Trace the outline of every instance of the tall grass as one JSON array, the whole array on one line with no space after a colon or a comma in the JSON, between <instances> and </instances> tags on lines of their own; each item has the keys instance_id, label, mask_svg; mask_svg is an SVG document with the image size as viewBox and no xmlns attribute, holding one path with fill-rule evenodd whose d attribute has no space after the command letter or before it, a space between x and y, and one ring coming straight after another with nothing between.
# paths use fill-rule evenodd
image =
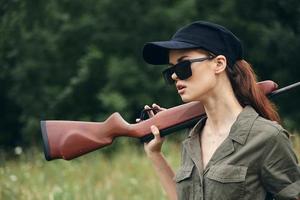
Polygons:
<instances>
[{"instance_id":1,"label":"tall grass","mask_svg":"<svg viewBox=\"0 0 300 200\"><path fill-rule=\"evenodd\" d=\"M146 158L142 145L138 147L134 145L125 145L115 153L111 153L105 154L100 151L94 152L70 161L58 160L47 162L40 150L34 150L26 153L22 153L17 159L2 163L0 170L0 199L10 200L13 199L23 199L38 200L42 199L57 200L61 199L68 200L90 200L99 199L110 200L131 199L135 200L144 199L166 199L156 176L152 168L150 161ZM164 151L171 165L176 166L179 164L180 146L173 143L166 143Z\"/></svg>"},{"instance_id":2,"label":"tall grass","mask_svg":"<svg viewBox=\"0 0 300 200\"><path fill-rule=\"evenodd\" d=\"M292 133L291 139L293 146L295 152L298 158L298 159L300 163L300 134L294 133L293 135Z\"/></svg>"},{"instance_id":3,"label":"tall grass","mask_svg":"<svg viewBox=\"0 0 300 200\"><path fill-rule=\"evenodd\" d=\"M57 200L92 200L96 199L113 200L123 200L130 199L137 200L141 199L145 200L156 199L160 200L167 199L153 170L150 162L146 157L144 153L143 146L129 145L126 143L114 152L108 152L116 149L112 147L91 153L71 161L58 160L46 162L41 149L31 150L21 154L15 159L10 160L0 159L0 199L7 200L38 200L42 199ZM178 168L180 160L180 145L176 143L167 141L164 145L163 150L168 160L175 170ZM296 153L300 156L300 135L292 137L292 139Z\"/></svg>"}]
</instances>

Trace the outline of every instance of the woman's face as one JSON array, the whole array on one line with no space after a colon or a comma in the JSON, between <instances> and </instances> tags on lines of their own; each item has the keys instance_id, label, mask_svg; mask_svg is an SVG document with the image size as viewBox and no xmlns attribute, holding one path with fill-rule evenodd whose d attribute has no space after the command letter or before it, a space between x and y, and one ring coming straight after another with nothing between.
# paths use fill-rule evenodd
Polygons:
<instances>
[{"instance_id":1,"label":"woman's face","mask_svg":"<svg viewBox=\"0 0 300 200\"><path fill-rule=\"evenodd\" d=\"M191 63L192 76L185 80L181 80L177 77L175 73L172 74L172 78L175 82L178 93L181 97L183 102L200 101L206 96L210 93L216 84L216 79L215 68L216 62L214 62L214 58L210 60L206 60L201 62L197 62ZM205 51L199 50L170 50L169 54L169 58L170 64L176 64L181 61L185 60L208 57L208 55Z\"/></svg>"}]
</instances>

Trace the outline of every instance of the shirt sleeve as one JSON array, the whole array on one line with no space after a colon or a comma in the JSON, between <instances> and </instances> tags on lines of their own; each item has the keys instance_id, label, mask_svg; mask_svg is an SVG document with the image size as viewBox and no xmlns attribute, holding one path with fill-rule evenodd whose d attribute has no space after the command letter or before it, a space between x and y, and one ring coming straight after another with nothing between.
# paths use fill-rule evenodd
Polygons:
<instances>
[{"instance_id":1,"label":"shirt sleeve","mask_svg":"<svg viewBox=\"0 0 300 200\"><path fill-rule=\"evenodd\" d=\"M261 175L264 186L269 193L271 193L276 200L293 200L291 199L300 200L300 169L296 155L293 151L291 143L289 139L285 130L281 130L278 134L274 135L267 145L264 162L263 163Z\"/></svg>"}]
</instances>

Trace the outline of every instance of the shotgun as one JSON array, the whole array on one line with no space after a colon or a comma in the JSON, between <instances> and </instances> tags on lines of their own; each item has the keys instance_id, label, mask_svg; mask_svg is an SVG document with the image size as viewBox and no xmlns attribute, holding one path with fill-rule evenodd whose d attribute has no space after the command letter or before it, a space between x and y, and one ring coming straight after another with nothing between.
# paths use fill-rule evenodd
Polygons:
<instances>
[{"instance_id":1,"label":"shotgun","mask_svg":"<svg viewBox=\"0 0 300 200\"><path fill-rule=\"evenodd\" d=\"M112 144L115 138L123 136L137 138L144 142L150 141L154 137L150 128L152 125L156 125L160 131L162 137L181 129L191 127L197 123L205 114L204 106L199 102L190 102L161 111L154 115L153 117L138 123L130 124L124 120L118 112L113 113L108 119L103 122L64 121L62 120L51 120L41 121L41 127L43 142L44 152L46 160L61 159L69 160L103 147ZM294 84L277 90L277 85L274 81L266 81L256 83L264 93L270 97L275 96L300 85L300 82Z\"/></svg>"}]
</instances>

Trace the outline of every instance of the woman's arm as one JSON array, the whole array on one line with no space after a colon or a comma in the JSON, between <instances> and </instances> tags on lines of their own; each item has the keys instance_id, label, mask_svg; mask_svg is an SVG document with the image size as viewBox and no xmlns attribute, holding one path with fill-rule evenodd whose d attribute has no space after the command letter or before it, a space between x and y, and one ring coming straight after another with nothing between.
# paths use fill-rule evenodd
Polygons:
<instances>
[{"instance_id":1,"label":"woman's arm","mask_svg":"<svg viewBox=\"0 0 300 200\"><path fill-rule=\"evenodd\" d=\"M168 197L168 199L173 200L177 200L176 185L174 180L173 179L175 174L174 173L172 169L164 157L160 150L164 139L160 137L158 128L155 126L151 126L151 130L154 135L154 139L148 143L145 143L144 146L146 153L148 157L151 161L155 170L156 174L157 174L164 189Z\"/></svg>"},{"instance_id":2,"label":"woman's arm","mask_svg":"<svg viewBox=\"0 0 300 200\"><path fill-rule=\"evenodd\" d=\"M161 148L165 138L161 138L159 130L155 125L151 126L151 130L154 136L154 139L147 143L144 143L144 148L148 158L149 158L162 185L167 195L168 199L173 200L177 200L176 185L174 180L173 179L175 175L172 169L164 157L161 151ZM156 110L161 111L165 109L153 103L152 108L156 108ZM149 117L153 117L154 116L154 112L153 111L149 111L148 113ZM146 105L144 109L150 109L150 107ZM142 119L137 119L137 122L141 120Z\"/></svg>"},{"instance_id":3,"label":"woman's arm","mask_svg":"<svg viewBox=\"0 0 300 200\"><path fill-rule=\"evenodd\" d=\"M269 192L273 195L275 199L286 200L296 199L299 200L300 198L300 167L297 160L295 153L294 153L290 142L287 136L287 132L285 130L281 130L278 134L274 135L269 144L265 157L261 173L263 183L268 192Z\"/></svg>"}]
</instances>

